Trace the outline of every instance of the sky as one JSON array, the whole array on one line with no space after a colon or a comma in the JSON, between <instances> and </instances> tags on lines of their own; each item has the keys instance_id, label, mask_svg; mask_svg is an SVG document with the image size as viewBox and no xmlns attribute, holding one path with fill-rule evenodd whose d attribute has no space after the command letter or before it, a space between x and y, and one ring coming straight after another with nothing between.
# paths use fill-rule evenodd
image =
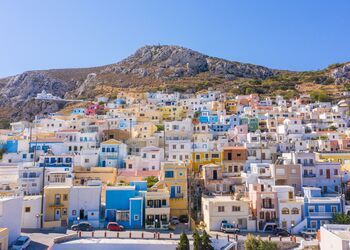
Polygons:
<instances>
[{"instance_id":1,"label":"sky","mask_svg":"<svg viewBox=\"0 0 350 250\"><path fill-rule=\"evenodd\" d=\"M27 70L61 68L100 66L117 62L133 53L138 48L145 45L180 45L213 56L231 60L262 65L277 69L300 70L316 70L338 62L350 61L350 1L346 0L231 0L176 0L172 1L156 0L58 0L30 0L26 1L14 0L0 0L0 77L10 76Z\"/></svg>"}]
</instances>

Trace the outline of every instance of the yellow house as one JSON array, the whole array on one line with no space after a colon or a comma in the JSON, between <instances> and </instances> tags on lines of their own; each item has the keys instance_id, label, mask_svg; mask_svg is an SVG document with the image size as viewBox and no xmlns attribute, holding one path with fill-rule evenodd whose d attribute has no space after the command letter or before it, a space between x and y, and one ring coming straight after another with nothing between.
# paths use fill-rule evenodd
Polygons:
<instances>
[{"instance_id":1,"label":"yellow house","mask_svg":"<svg viewBox=\"0 0 350 250\"><path fill-rule=\"evenodd\" d=\"M315 157L317 161L336 162L340 162L342 165L342 170L349 170L350 172L350 152L346 151L339 151L337 152L317 152L315 153Z\"/></svg>"},{"instance_id":2,"label":"yellow house","mask_svg":"<svg viewBox=\"0 0 350 250\"><path fill-rule=\"evenodd\" d=\"M188 215L188 203L187 180L187 167L181 160L176 162L162 162L161 166L160 181L156 186L160 188L164 187L168 189L170 193L170 216L175 216Z\"/></svg>"},{"instance_id":3,"label":"yellow house","mask_svg":"<svg viewBox=\"0 0 350 250\"><path fill-rule=\"evenodd\" d=\"M103 185L104 184L115 185L116 181L117 173L117 169L113 167L95 167L87 168L76 166L75 165L73 170L74 176L73 186L74 185L86 185L88 181L96 180L101 181Z\"/></svg>"},{"instance_id":4,"label":"yellow house","mask_svg":"<svg viewBox=\"0 0 350 250\"><path fill-rule=\"evenodd\" d=\"M69 196L70 186L58 186L46 186L44 189L44 228L49 228L65 226L67 225L67 219L69 204Z\"/></svg>"},{"instance_id":5,"label":"yellow house","mask_svg":"<svg viewBox=\"0 0 350 250\"><path fill-rule=\"evenodd\" d=\"M218 151L209 151L205 152L192 152L192 170L195 172L199 172L201 171L201 167L208 164L220 164L221 160L221 153Z\"/></svg>"},{"instance_id":6,"label":"yellow house","mask_svg":"<svg viewBox=\"0 0 350 250\"><path fill-rule=\"evenodd\" d=\"M152 122L157 123L161 122L162 117L162 113L158 110L148 110L144 111L141 111L137 113L137 122Z\"/></svg>"},{"instance_id":7,"label":"yellow house","mask_svg":"<svg viewBox=\"0 0 350 250\"><path fill-rule=\"evenodd\" d=\"M9 232L7 228L0 228L0 249L3 250L8 249L8 242Z\"/></svg>"},{"instance_id":8,"label":"yellow house","mask_svg":"<svg viewBox=\"0 0 350 250\"><path fill-rule=\"evenodd\" d=\"M159 110L162 117L162 120L181 120L185 118L186 118L187 112L185 108L181 106L163 106L165 107L160 107Z\"/></svg>"},{"instance_id":9,"label":"yellow house","mask_svg":"<svg viewBox=\"0 0 350 250\"><path fill-rule=\"evenodd\" d=\"M95 167L87 168L76 166L75 166L73 170L74 176L73 185L76 186L85 185L89 182L97 181L101 181L102 183L102 188L101 201L105 203L105 194L106 186L109 185L113 186L116 184L117 180L117 168L111 167Z\"/></svg>"},{"instance_id":10,"label":"yellow house","mask_svg":"<svg viewBox=\"0 0 350 250\"><path fill-rule=\"evenodd\" d=\"M228 115L235 114L237 111L237 104L236 100L226 100L225 103L226 114Z\"/></svg>"}]
</instances>

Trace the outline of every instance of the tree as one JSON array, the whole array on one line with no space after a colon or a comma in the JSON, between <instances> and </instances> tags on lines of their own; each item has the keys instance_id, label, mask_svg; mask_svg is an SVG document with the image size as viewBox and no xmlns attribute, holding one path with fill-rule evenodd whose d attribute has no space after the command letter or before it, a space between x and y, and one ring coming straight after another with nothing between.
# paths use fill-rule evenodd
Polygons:
<instances>
[{"instance_id":1,"label":"tree","mask_svg":"<svg viewBox=\"0 0 350 250\"><path fill-rule=\"evenodd\" d=\"M144 179L145 180L147 181L147 187L150 188L155 185L158 181L158 178L154 176L149 176Z\"/></svg>"},{"instance_id":2,"label":"tree","mask_svg":"<svg viewBox=\"0 0 350 250\"><path fill-rule=\"evenodd\" d=\"M277 243L269 241L263 240L259 237L257 238L254 236L250 234L248 234L244 244L245 248L245 250L278 250Z\"/></svg>"},{"instance_id":3,"label":"tree","mask_svg":"<svg viewBox=\"0 0 350 250\"><path fill-rule=\"evenodd\" d=\"M333 219L333 223L336 224L350 224L350 216L345 214L337 213L338 214L334 214Z\"/></svg>"},{"instance_id":4,"label":"tree","mask_svg":"<svg viewBox=\"0 0 350 250\"><path fill-rule=\"evenodd\" d=\"M201 250L202 248L202 243L201 238L197 230L195 229L192 236L193 236L193 244L194 248L192 249L197 250Z\"/></svg>"},{"instance_id":5,"label":"tree","mask_svg":"<svg viewBox=\"0 0 350 250\"><path fill-rule=\"evenodd\" d=\"M248 234L246 239L244 243L245 250L254 250L258 249L259 244L259 240L255 238L252 234Z\"/></svg>"},{"instance_id":6,"label":"tree","mask_svg":"<svg viewBox=\"0 0 350 250\"><path fill-rule=\"evenodd\" d=\"M214 249L212 245L211 246L212 240L211 242L210 237L205 230L204 230L201 237L202 243L202 249L205 250L212 250Z\"/></svg>"},{"instance_id":7,"label":"tree","mask_svg":"<svg viewBox=\"0 0 350 250\"><path fill-rule=\"evenodd\" d=\"M176 250L190 250L189 239L188 241L187 235L183 232L180 236L180 240L177 246Z\"/></svg>"}]
</instances>

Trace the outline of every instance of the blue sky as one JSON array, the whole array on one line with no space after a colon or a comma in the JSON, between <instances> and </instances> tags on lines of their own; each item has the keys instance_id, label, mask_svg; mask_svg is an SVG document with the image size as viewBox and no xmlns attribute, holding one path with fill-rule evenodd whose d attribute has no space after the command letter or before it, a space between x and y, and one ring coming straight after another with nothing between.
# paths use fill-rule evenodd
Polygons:
<instances>
[{"instance_id":1,"label":"blue sky","mask_svg":"<svg viewBox=\"0 0 350 250\"><path fill-rule=\"evenodd\" d=\"M96 66L114 63L127 56L143 45L158 44L172 44L184 46L214 56L237 61L253 63L275 68L294 70L310 70L319 69L336 62L350 61L350 1L326 0L243 0L239 1L231 0L178 0L174 1L140 0L94 0L58 0L33 0L27 1L1 0L0 8L0 77L16 74L27 70L40 69Z\"/></svg>"}]
</instances>

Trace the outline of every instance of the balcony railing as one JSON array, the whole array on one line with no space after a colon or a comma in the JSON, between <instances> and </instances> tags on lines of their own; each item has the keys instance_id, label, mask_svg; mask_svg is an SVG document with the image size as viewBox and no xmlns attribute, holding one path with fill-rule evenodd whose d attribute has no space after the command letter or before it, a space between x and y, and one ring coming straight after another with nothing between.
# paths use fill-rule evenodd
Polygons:
<instances>
[{"instance_id":1,"label":"balcony railing","mask_svg":"<svg viewBox=\"0 0 350 250\"><path fill-rule=\"evenodd\" d=\"M261 208L264 209L274 209L275 208L274 204L261 204Z\"/></svg>"},{"instance_id":2,"label":"balcony railing","mask_svg":"<svg viewBox=\"0 0 350 250\"><path fill-rule=\"evenodd\" d=\"M311 178L316 177L316 174L312 173L307 173L309 174L303 174L303 177L306 178Z\"/></svg>"},{"instance_id":3,"label":"balcony railing","mask_svg":"<svg viewBox=\"0 0 350 250\"><path fill-rule=\"evenodd\" d=\"M329 218L333 217L333 214L335 213L329 212L309 212L309 216L312 217L325 217Z\"/></svg>"},{"instance_id":4,"label":"balcony railing","mask_svg":"<svg viewBox=\"0 0 350 250\"><path fill-rule=\"evenodd\" d=\"M180 193L179 194L171 195L170 198L180 198L178 199L183 198L184 198L184 194Z\"/></svg>"}]
</instances>

